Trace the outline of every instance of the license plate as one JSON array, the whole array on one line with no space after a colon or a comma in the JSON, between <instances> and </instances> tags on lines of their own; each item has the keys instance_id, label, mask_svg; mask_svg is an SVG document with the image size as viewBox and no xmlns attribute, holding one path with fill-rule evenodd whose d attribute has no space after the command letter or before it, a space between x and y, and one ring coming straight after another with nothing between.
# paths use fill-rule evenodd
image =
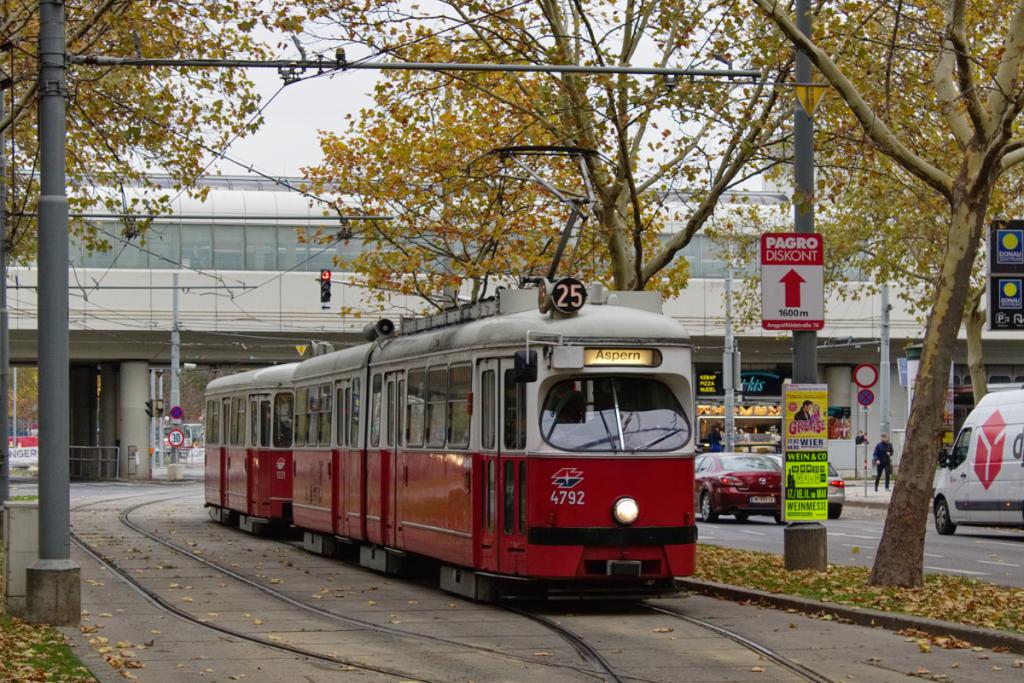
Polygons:
<instances>
[{"instance_id":1,"label":"license plate","mask_svg":"<svg viewBox=\"0 0 1024 683\"><path fill-rule=\"evenodd\" d=\"M775 496L750 496L750 502L756 504L772 504L776 502Z\"/></svg>"}]
</instances>

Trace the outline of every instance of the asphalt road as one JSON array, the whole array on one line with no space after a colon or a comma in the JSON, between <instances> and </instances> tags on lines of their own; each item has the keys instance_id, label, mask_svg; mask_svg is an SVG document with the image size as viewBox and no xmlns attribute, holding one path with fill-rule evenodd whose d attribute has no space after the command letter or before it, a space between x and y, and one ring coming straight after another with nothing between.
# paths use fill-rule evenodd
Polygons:
<instances>
[{"instance_id":1,"label":"asphalt road","mask_svg":"<svg viewBox=\"0 0 1024 683\"><path fill-rule=\"evenodd\" d=\"M936 533L929 515L925 546L925 572L962 575L1009 586L1024 587L1024 532L1019 530L978 527L959 527L953 536L941 536ZM825 522L828 535L828 559L830 563L871 567L880 540L887 510L858 508L847 506L840 519ZM753 517L743 524L728 516L724 516L714 523L698 522L700 542L722 546L779 553L783 552L783 526L776 525L770 517Z\"/></svg>"}]
</instances>

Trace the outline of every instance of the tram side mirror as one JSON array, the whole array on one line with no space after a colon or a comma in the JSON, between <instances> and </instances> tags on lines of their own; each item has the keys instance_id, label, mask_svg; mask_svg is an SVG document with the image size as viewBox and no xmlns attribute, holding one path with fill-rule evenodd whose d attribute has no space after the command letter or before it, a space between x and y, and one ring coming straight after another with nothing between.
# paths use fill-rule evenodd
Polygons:
<instances>
[{"instance_id":1,"label":"tram side mirror","mask_svg":"<svg viewBox=\"0 0 1024 683\"><path fill-rule=\"evenodd\" d=\"M537 371L538 365L537 352L532 350L528 351L516 351L514 355L514 363L513 378L518 383L531 383L537 381Z\"/></svg>"},{"instance_id":2,"label":"tram side mirror","mask_svg":"<svg viewBox=\"0 0 1024 683\"><path fill-rule=\"evenodd\" d=\"M945 468L949 467L950 453L948 448L944 447L939 449L938 456L938 464L940 468Z\"/></svg>"}]
</instances>

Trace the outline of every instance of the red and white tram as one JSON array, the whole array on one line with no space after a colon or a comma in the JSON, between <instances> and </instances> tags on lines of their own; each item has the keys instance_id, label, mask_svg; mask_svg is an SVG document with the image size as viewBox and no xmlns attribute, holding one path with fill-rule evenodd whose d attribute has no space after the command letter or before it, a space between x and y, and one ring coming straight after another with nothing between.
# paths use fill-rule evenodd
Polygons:
<instances>
[{"instance_id":1,"label":"red and white tram","mask_svg":"<svg viewBox=\"0 0 1024 683\"><path fill-rule=\"evenodd\" d=\"M493 597L500 587L636 592L672 587L672 577L693 573L696 542L693 496L693 390L690 338L679 324L661 314L661 298L652 293L599 291L572 313L538 312L536 290L500 291L498 299L403 323L403 333L297 363L218 379L208 385L207 504L223 522L232 510L247 528L283 519L302 529L308 549L329 554L342 543L360 543L362 564L389 571L411 554L440 562L442 587L478 598Z\"/></svg>"}]
</instances>

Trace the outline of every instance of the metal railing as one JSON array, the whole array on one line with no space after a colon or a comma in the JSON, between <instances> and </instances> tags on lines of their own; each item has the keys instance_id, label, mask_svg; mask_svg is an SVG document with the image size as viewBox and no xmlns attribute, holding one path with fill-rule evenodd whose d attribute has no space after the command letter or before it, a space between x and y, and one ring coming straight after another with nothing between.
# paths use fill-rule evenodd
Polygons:
<instances>
[{"instance_id":1,"label":"metal railing","mask_svg":"<svg viewBox=\"0 0 1024 683\"><path fill-rule=\"evenodd\" d=\"M71 479L82 480L116 480L119 474L118 470L119 448L114 446L69 446L69 467Z\"/></svg>"}]
</instances>

